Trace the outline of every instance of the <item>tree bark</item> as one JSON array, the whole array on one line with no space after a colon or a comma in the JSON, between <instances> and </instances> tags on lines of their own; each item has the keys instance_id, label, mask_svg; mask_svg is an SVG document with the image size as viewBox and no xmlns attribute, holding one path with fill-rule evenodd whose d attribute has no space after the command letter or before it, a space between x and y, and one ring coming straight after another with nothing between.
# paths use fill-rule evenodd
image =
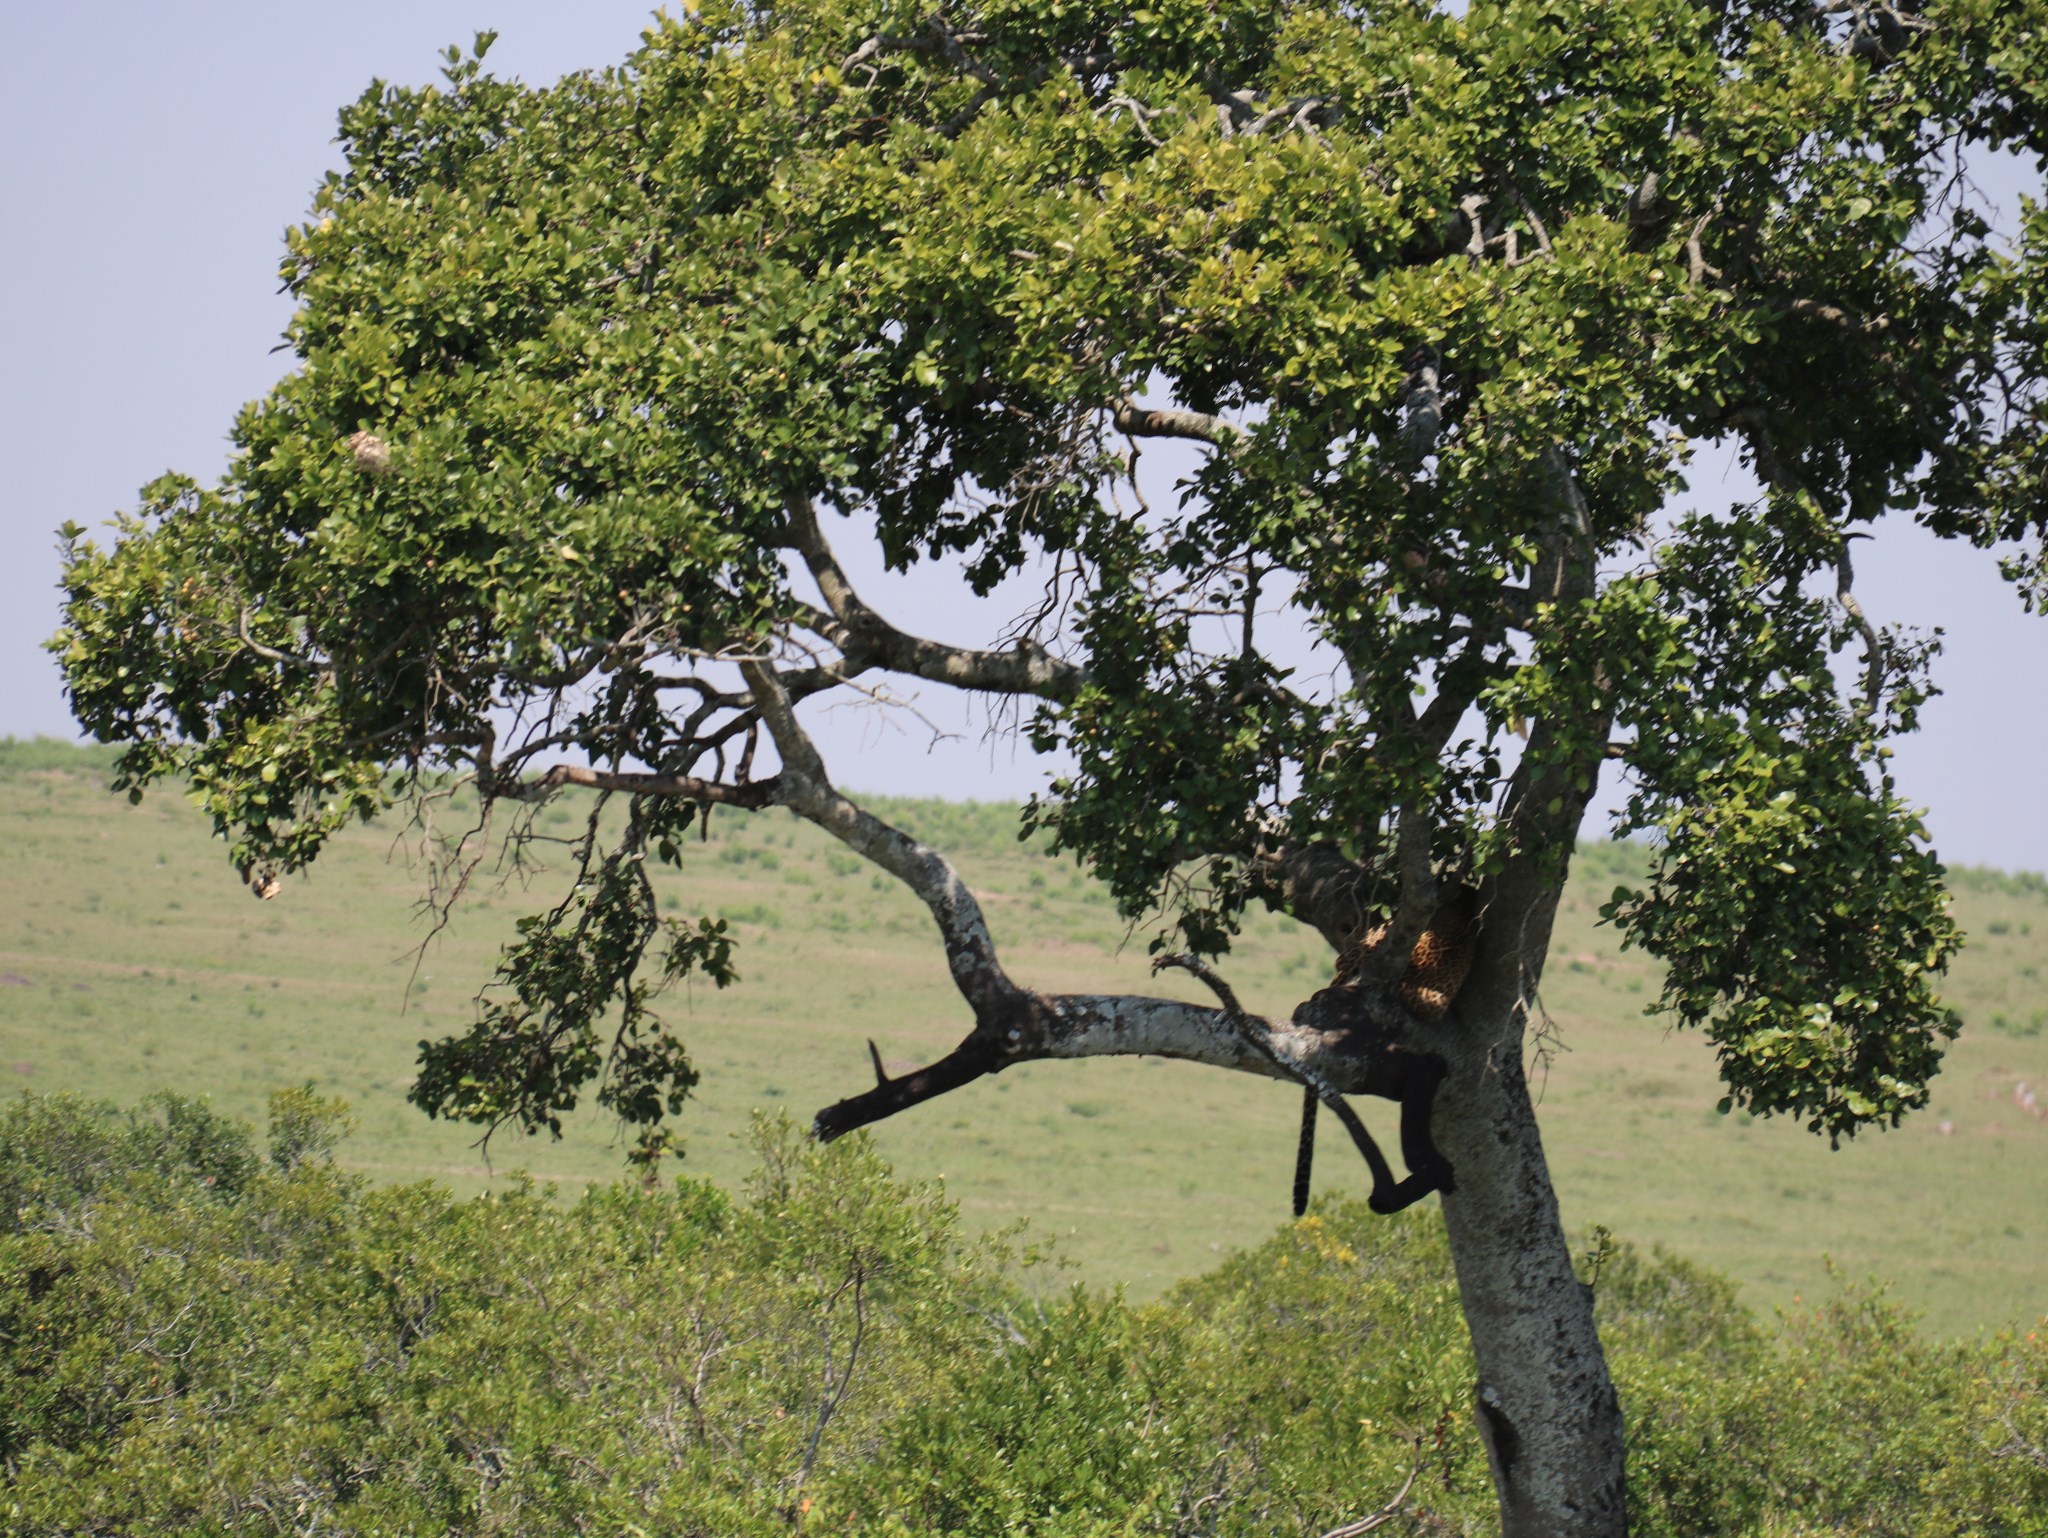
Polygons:
<instances>
[{"instance_id":1,"label":"tree bark","mask_svg":"<svg viewBox=\"0 0 2048 1538\"><path fill-rule=\"evenodd\" d=\"M1440 1146L1456 1170L1456 1189L1441 1200L1476 1364L1475 1413L1496 1487L1505 1538L1611 1538L1625 1533L1623 1416L1594 1326L1591 1290L1574 1275L1523 1066L1527 1013L1548 941L1559 888L1548 883L1522 904L1502 900L1491 917L1481 956L1456 1012L1460 1025L1447 1045L1448 1075L1439 1093L1436 1128Z\"/></svg>"},{"instance_id":2,"label":"tree bark","mask_svg":"<svg viewBox=\"0 0 2048 1538\"><path fill-rule=\"evenodd\" d=\"M776 799L901 879L925 901L944 942L955 982L976 1016L970 1035L942 1060L894 1080L877 1071L876 1087L819 1111L813 1130L828 1140L902 1112L1017 1061L1154 1054L1302 1081L1325 1095L1403 1093L1388 1081L1390 1051L1429 1051L1438 1141L1429 1162L1447 1156L1456 1181L1443 1206L1478 1373L1475 1411L1493 1472L1505 1538L1615 1538L1625 1532L1621 1412L1593 1325L1592 1297L1573 1272L1522 1067L1526 1017L1545 959L1566 861L1523 854L1481 889L1478 954L1449 1014L1428 1024L1408 1014L1390 984L1335 1000L1345 989L1324 990L1282 1024L1247 1018L1224 989L1224 1010L1139 996L1045 995L1014 983L1001 965L978 902L944 856L878 819L833 789L773 670L752 661L740 665L783 759ZM1355 878L1313 849L1275 870L1276 892L1299 901L1334 944L1355 924ZM1537 849L1568 849L1593 779L1574 789L1568 770L1550 769L1521 788L1508 815L1547 837ZM1375 1192L1392 1183L1374 1151ZM1547 728L1538 727L1530 751L1547 746Z\"/></svg>"}]
</instances>

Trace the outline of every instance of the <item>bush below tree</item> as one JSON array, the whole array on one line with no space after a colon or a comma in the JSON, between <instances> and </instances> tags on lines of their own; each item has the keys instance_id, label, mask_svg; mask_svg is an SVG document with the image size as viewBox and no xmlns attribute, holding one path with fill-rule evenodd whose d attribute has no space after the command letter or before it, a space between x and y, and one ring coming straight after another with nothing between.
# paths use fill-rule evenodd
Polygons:
<instances>
[{"instance_id":1,"label":"bush below tree","mask_svg":"<svg viewBox=\"0 0 2048 1538\"><path fill-rule=\"evenodd\" d=\"M1409 1492L1391 1532L1485 1533L1496 1519L1484 1456L1466 1413L1473 1373L1446 1242L1434 1212L1377 1219L1357 1203L1329 1205L1152 1305L1056 1286L1056 1269L1015 1243L968 1239L938 1190L897 1181L860 1138L823 1148L763 1122L755 1177L735 1195L697 1181L608 1187L569 1205L542 1188L464 1200L434 1186L374 1187L329 1160L347 1122L339 1105L295 1090L275 1097L268 1145L198 1102L163 1096L128 1112L67 1097L22 1097L0 1112L0 1509L11 1534L437 1533L860 1534L1316 1534L1358 1515L1356 1491ZM1935 1345L1878 1291L1846 1286L1815 1308L1766 1323L1743 1309L1728 1282L1667 1254L1645 1255L1597 1233L1584 1258L1629 1420L1632 1529L1642 1534L2048 1534L2048 1351L2036 1335Z\"/></svg>"}]
</instances>

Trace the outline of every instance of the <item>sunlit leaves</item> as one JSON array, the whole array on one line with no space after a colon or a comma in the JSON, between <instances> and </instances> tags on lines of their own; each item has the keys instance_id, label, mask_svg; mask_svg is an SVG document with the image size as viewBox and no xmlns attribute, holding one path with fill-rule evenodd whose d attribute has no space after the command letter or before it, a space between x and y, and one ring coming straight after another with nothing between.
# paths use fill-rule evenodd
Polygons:
<instances>
[{"instance_id":1,"label":"sunlit leaves","mask_svg":"<svg viewBox=\"0 0 2048 1538\"><path fill-rule=\"evenodd\" d=\"M619 849L592 865L587 855L580 878L564 900L548 912L519 920L519 938L505 949L496 980L479 999L476 1021L463 1034L420 1044L421 1070L408 1097L430 1114L560 1136L562 1114L574 1108L586 1086L603 1074L597 1100L640 1134L635 1156L649 1161L671 1144L660 1123L678 1112L699 1078L683 1046L649 1005L658 988L698 972L722 988L736 978L725 920L701 919L694 928L660 916L644 867L644 829L636 824ZM640 976L649 948L661 940L658 981Z\"/></svg>"},{"instance_id":2,"label":"sunlit leaves","mask_svg":"<svg viewBox=\"0 0 2048 1538\"><path fill-rule=\"evenodd\" d=\"M1657 835L1648 890L1618 889L1606 910L1626 936L1668 966L1661 1006L1714 1039L1732 1104L1792 1115L1834 1139L1869 1124L1889 1125L1920 1104L1956 1021L1936 995L1941 973L1961 941L1918 815L1900 799L1884 766L1883 723L1840 687L1830 666L1837 621L1800 587L1799 530L1745 518L1691 521L1667 550L1664 577L1671 604L1687 621L1655 663L1665 691L1634 715L1636 791L1627 811L1631 825ZM1910 712L1924 684L1910 673L1894 682L1894 707Z\"/></svg>"},{"instance_id":3,"label":"sunlit leaves","mask_svg":"<svg viewBox=\"0 0 2048 1538\"><path fill-rule=\"evenodd\" d=\"M341 115L344 162L285 245L294 371L235 423L236 461L218 489L161 481L105 547L69 534L63 660L82 722L127 747L123 783L190 780L245 870L301 867L343 821L489 754L508 714L547 714L562 747L622 768L729 769L682 728L667 663L760 643L799 610L783 562L789 498L871 516L892 567L956 553L979 593L1048 556L1061 563L1060 637L1090 681L1032 726L1077 767L1034 816L1095 867L1129 915L1162 898L1186 943L1219 949L1257 890L1246 857L1262 837L1323 840L1377 862L1399 816L1428 811L1441 872L1483 878L1519 851L1562 869L1569 817L1617 743L1639 783L1632 822L1667 839L1669 924L1629 908L1638 936L1674 964L1673 1004L1721 1033L1736 1091L1842 1129L1912 1103L1941 1025L1926 982L1883 958L1946 952L1932 871L1882 775L1882 738L1913 726L1928 646L1896 635L1869 649L1826 591L1844 542L1895 511L2002 551L2040 597L2048 233L2037 210L2006 251L1958 174L1983 147L2043 148L2039 7L1946 0L1874 52L1849 36L1857 18L1785 3L1705 7L1682 0L1505 0L1465 7L1246 0L708 3L656 21L626 66L533 88L457 49L432 87L373 87ZM633 1065L616 1100L637 1121L670 1104L688 1071L663 1038L640 1039L637 959L663 917L594 854L589 888L526 935L468 1045L433 1060L431 1104L543 1127L609 1063ZM1837 897L1798 846L1886 876L1806 948L1812 977L1739 957L1757 912L1830 911ZM1142 498L1115 411L1126 398L1222 415L1170 493ZM1741 452L1773 488L1764 505L1666 532L1657 524L1703 444ZM1290 674L1245 617L1313 635L1319 665ZM1520 776L1545 778L1535 820L1507 814ZM645 806L637 849L680 854Z\"/></svg>"}]
</instances>

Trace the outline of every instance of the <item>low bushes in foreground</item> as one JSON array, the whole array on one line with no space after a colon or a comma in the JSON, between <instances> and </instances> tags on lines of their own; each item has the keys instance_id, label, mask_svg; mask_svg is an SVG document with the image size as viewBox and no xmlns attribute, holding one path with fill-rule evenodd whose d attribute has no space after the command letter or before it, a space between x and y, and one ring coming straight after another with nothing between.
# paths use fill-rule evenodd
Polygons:
<instances>
[{"instance_id":1,"label":"low bushes in foreground","mask_svg":"<svg viewBox=\"0 0 2048 1538\"><path fill-rule=\"evenodd\" d=\"M1044 1302L1046 1271L1001 1242L969 1240L936 1190L897 1181L859 1139L821 1150L778 1123L760 1127L758 1172L736 1196L688 1179L658 1191L621 1183L568 1206L535 1189L465 1201L433 1186L373 1187L330 1162L342 1111L300 1090L277 1096L268 1144L196 1103L163 1096L127 1113L62 1097L22 1097L0 1115L0 1527L26 1534L790 1534L1319 1534L1412 1484L1391 1532L1480 1533L1494 1520L1487 1470L1467 1413L1473 1377L1441 1226L1420 1213L1392 1221L1334 1204L1151 1305L1077 1292ZM1847 1288L1815 1310L1765 1325L1740 1308L1728 1283L1685 1263L1601 1240L1587 1267L1630 1422L1633 1529L1644 1534L2048 1534L2048 1350L2033 1335L1980 1344L1930 1344L1880 1294Z\"/></svg>"}]
</instances>

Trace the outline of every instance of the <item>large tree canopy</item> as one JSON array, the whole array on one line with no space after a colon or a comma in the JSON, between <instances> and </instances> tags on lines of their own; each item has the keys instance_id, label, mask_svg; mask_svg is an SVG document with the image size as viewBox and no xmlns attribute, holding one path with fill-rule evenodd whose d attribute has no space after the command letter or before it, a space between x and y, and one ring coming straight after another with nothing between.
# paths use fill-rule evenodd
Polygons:
<instances>
[{"instance_id":1,"label":"large tree canopy","mask_svg":"<svg viewBox=\"0 0 2048 1538\"><path fill-rule=\"evenodd\" d=\"M1451 13L1406 2L806 0L801 6L708 4L656 25L625 67L535 89L452 51L442 86L371 89L341 116L346 163L287 242L296 370L236 422L237 458L217 489L166 477L104 548L70 529L64 665L80 720L127 747L124 783L188 778L262 890L347 823L467 780L516 811L571 783L603 790L626 814L592 817L568 894L524 924L468 1034L428 1047L415 1097L434 1113L549 1127L590 1083L657 1148L694 1075L648 1001L663 978L730 967L719 924L660 912L645 872L708 807L791 807L906 881L930 904L975 1027L950 1058L822 1113L838 1133L1023 1058L1156 1051L1305 1081L1320 1094L1387 1088L1383 1050L1441 1061L1448 1217L1483 1376L1479 1400L1511 1529L1603 1532L1619 1520L1619 1452L1561 1475L1558 1447L1615 1440L1597 1352L1534 1343L1575 1302L1519 1071L1522 1031L1574 835L1602 770L1626 777L1622 830L1654 835L1650 883L1614 896L1614 922L1669 969L1663 1005L1713 1038L1732 1101L1839 1137L1920 1106L1952 1024L1933 987L1957 940L1924 831L1887 776L1885 739L1914 725L1933 645L1886 629L1855 602L1850 543L1890 514L1993 548L2031 601L2048 594L2043 301L2048 214L2028 203L2016 239L1995 239L1971 173L1994 153L2036 179L2048 137L2048 11L2037 0L1885 6L1854 1L1512 0ZM1007 977L972 896L944 861L841 795L800 722L802 702L892 675L1024 701L1031 739L1076 767L1029 815L1194 957L1223 955L1247 904L1268 903L1366 955L1346 985L1280 1023L1150 998L1043 997ZM834 544L871 527L894 567L955 554L980 592L1020 570L1045 574L1046 603L974 649L939 644L874 611L847 581ZM1458 894L1476 901L1479 958L1455 1009L1429 1021L1395 987L1416 939ZM1667 516L1696 451L1734 447L1763 489L1748 505ZM1191 464L1175 503L1141 492L1140 449L1184 439ZM1308 631L1329 667L1288 671L1270 643ZM1529 1389L1514 1364L1547 1351L1548 1394Z\"/></svg>"}]
</instances>

